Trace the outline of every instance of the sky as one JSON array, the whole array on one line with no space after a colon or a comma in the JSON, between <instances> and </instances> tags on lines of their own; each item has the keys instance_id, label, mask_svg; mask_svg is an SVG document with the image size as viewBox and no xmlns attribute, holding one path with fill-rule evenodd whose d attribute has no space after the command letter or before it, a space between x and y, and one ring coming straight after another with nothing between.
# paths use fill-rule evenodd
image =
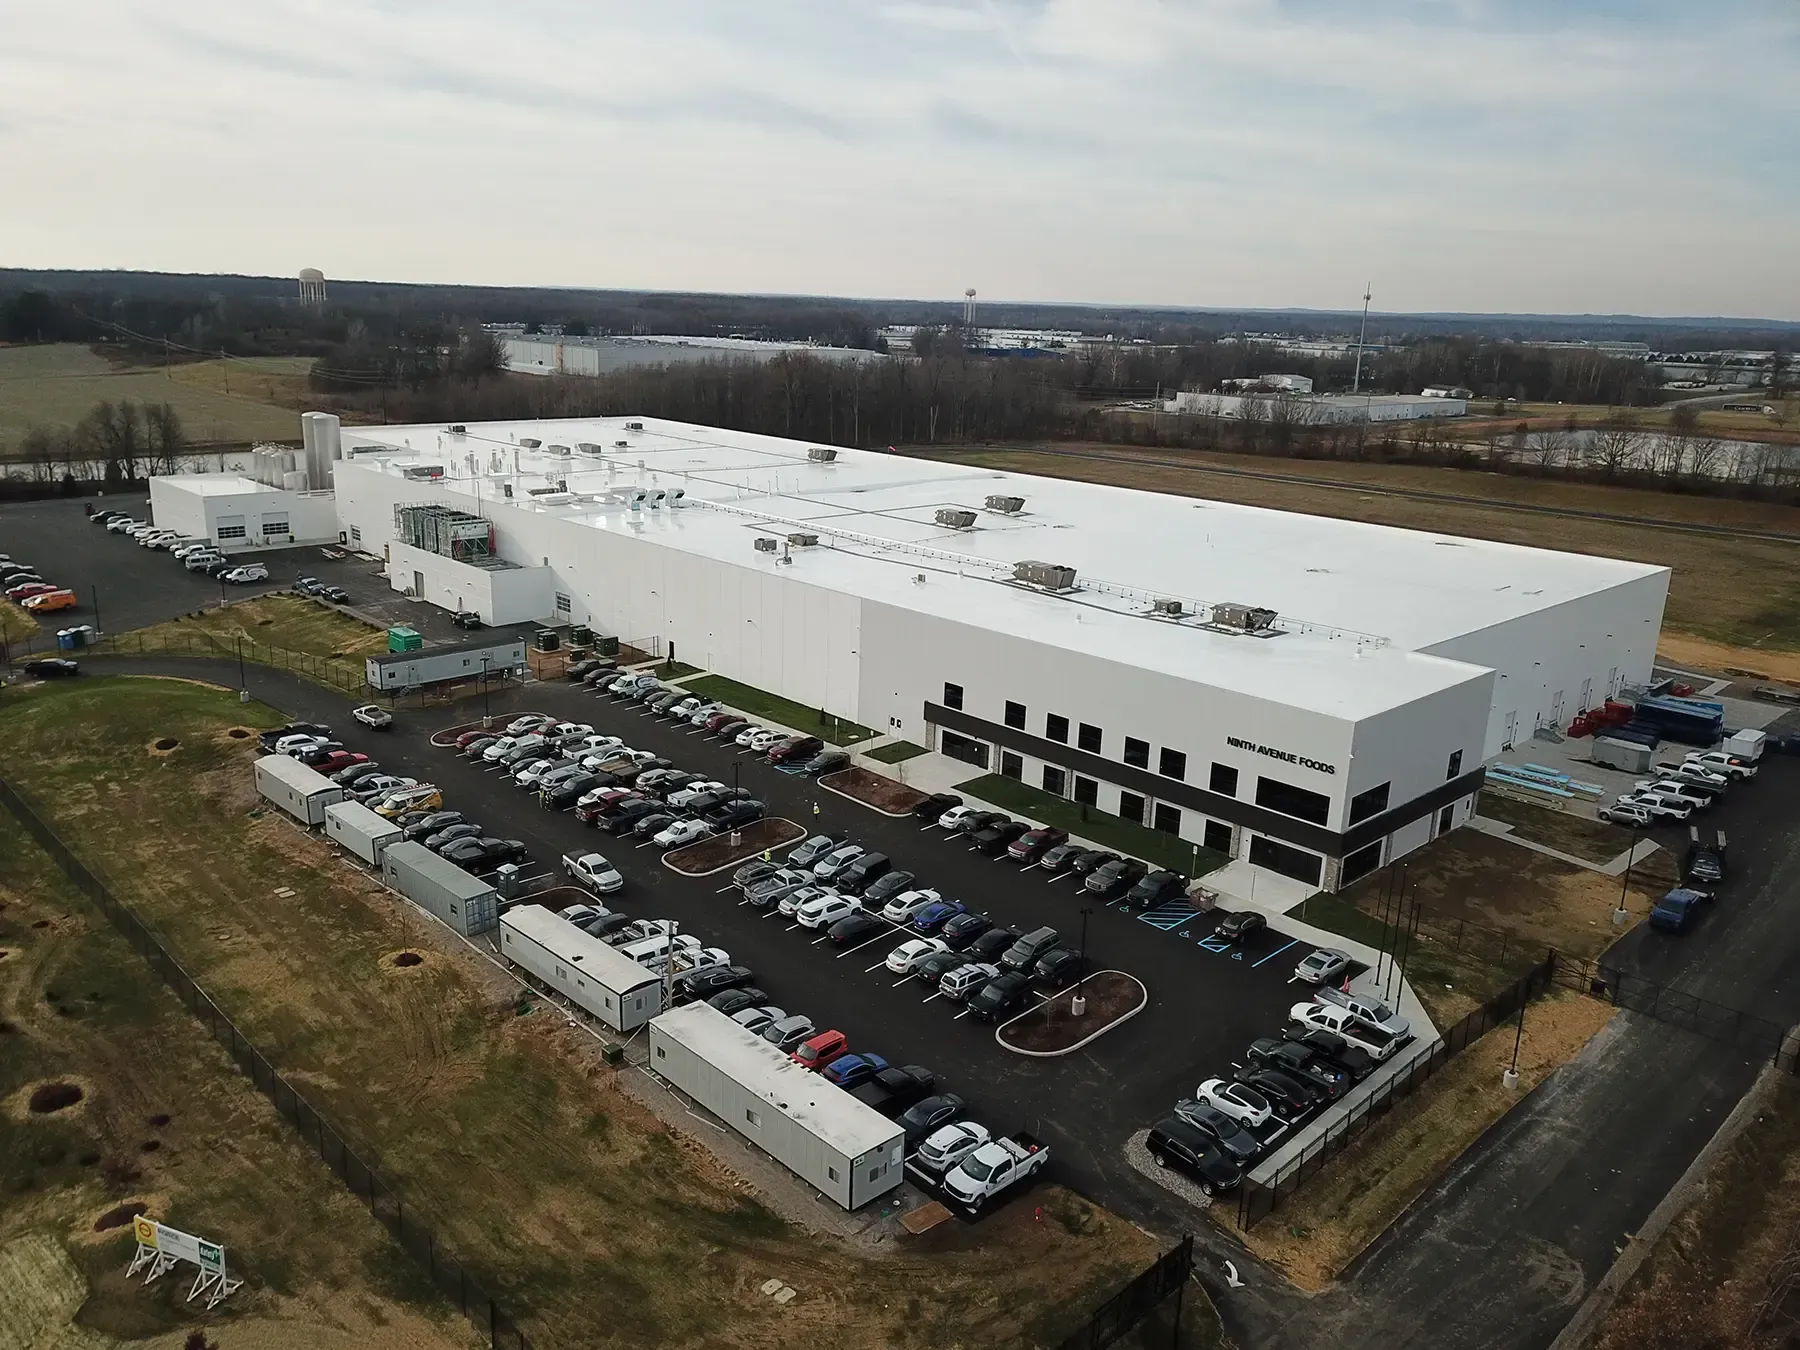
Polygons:
<instances>
[{"instance_id":1,"label":"sky","mask_svg":"<svg viewBox=\"0 0 1800 1350\"><path fill-rule=\"evenodd\" d=\"M331 277L420 282L948 298L1198 306L1356 308L1367 283L1378 310L1800 317L1800 12L1792 0L686 0L544 0L506 6L468 0L0 1L0 265L290 274L314 265Z\"/></svg>"}]
</instances>

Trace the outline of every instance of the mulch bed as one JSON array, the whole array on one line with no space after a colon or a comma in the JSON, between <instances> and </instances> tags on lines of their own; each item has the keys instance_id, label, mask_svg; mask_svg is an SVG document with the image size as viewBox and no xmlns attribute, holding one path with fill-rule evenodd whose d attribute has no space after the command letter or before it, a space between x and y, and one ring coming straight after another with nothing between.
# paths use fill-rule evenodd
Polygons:
<instances>
[{"instance_id":1,"label":"mulch bed","mask_svg":"<svg viewBox=\"0 0 1800 1350\"><path fill-rule=\"evenodd\" d=\"M822 785L885 812L900 813L910 812L927 795L894 780L859 767L853 767L820 778Z\"/></svg>"},{"instance_id":2,"label":"mulch bed","mask_svg":"<svg viewBox=\"0 0 1800 1350\"><path fill-rule=\"evenodd\" d=\"M1052 998L1002 1028L999 1035L1002 1044L1017 1050L1044 1052L1062 1051L1118 1023L1138 1008L1146 993L1136 980L1119 972L1103 972L1088 976L1083 991L1087 1004L1085 1013L1077 1019L1070 1012L1073 989Z\"/></svg>"},{"instance_id":3,"label":"mulch bed","mask_svg":"<svg viewBox=\"0 0 1800 1350\"><path fill-rule=\"evenodd\" d=\"M674 870L689 875L703 875L752 858L769 849L786 847L805 837L806 831L796 823L783 819L766 817L745 827L739 833L738 842L734 847L730 832L665 853L663 861Z\"/></svg>"}]
</instances>

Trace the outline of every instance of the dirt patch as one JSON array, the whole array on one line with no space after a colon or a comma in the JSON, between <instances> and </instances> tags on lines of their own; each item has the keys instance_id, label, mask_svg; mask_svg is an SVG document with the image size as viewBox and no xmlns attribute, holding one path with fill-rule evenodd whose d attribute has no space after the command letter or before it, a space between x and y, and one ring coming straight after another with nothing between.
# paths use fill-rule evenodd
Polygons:
<instances>
[{"instance_id":1,"label":"dirt patch","mask_svg":"<svg viewBox=\"0 0 1800 1350\"><path fill-rule=\"evenodd\" d=\"M409 968L421 965L425 959L422 954L412 951L404 951L392 956L391 961L394 966L402 968Z\"/></svg>"},{"instance_id":2,"label":"dirt patch","mask_svg":"<svg viewBox=\"0 0 1800 1350\"><path fill-rule=\"evenodd\" d=\"M901 815L909 813L926 795L897 781L860 767L854 767L820 778L821 785L888 814Z\"/></svg>"},{"instance_id":3,"label":"dirt patch","mask_svg":"<svg viewBox=\"0 0 1800 1350\"><path fill-rule=\"evenodd\" d=\"M160 737L148 743L147 750L152 757L165 757L180 748L180 740L173 737Z\"/></svg>"},{"instance_id":4,"label":"dirt patch","mask_svg":"<svg viewBox=\"0 0 1800 1350\"><path fill-rule=\"evenodd\" d=\"M227 729L222 733L224 738L233 741L244 741L257 735L256 729L240 726L236 726Z\"/></svg>"},{"instance_id":5,"label":"dirt patch","mask_svg":"<svg viewBox=\"0 0 1800 1350\"><path fill-rule=\"evenodd\" d=\"M1800 685L1800 653L1730 645L1690 635L1664 631L1658 639L1657 654L1659 661L1698 673L1723 672L1734 669L1755 671L1758 678Z\"/></svg>"},{"instance_id":6,"label":"dirt patch","mask_svg":"<svg viewBox=\"0 0 1800 1350\"><path fill-rule=\"evenodd\" d=\"M124 1227L131 1224L136 1218L148 1212L149 1205L141 1200L117 1205L107 1210L94 1220L92 1227L94 1232L103 1232Z\"/></svg>"},{"instance_id":7,"label":"dirt patch","mask_svg":"<svg viewBox=\"0 0 1800 1350\"><path fill-rule=\"evenodd\" d=\"M997 1033L1001 1045L1026 1053L1051 1054L1062 1053L1109 1030L1143 1008L1148 993L1138 980L1119 971L1102 971L1089 976L1081 988L1087 1005L1079 1018L1072 1013L1073 988L1046 1001L1002 1026Z\"/></svg>"},{"instance_id":8,"label":"dirt patch","mask_svg":"<svg viewBox=\"0 0 1800 1350\"><path fill-rule=\"evenodd\" d=\"M1499 1025L1440 1067L1436 1074L1353 1141L1274 1212L1241 1237L1255 1253L1284 1272L1293 1283L1309 1291L1323 1288L1445 1171L1456 1158L1551 1072L1574 1057L1614 1014L1612 1007L1576 994L1560 992L1527 1007L1518 1055L1519 1084L1507 1090L1501 1079L1512 1058L1517 1025L1511 1021Z\"/></svg>"},{"instance_id":9,"label":"dirt patch","mask_svg":"<svg viewBox=\"0 0 1800 1350\"><path fill-rule=\"evenodd\" d=\"M171 1117L166 1113L157 1113L149 1117L149 1122L153 1127L160 1128L165 1127L171 1122Z\"/></svg>"},{"instance_id":10,"label":"dirt patch","mask_svg":"<svg viewBox=\"0 0 1800 1350\"><path fill-rule=\"evenodd\" d=\"M45 1115L60 1112L80 1103L86 1095L79 1085L68 1082L54 1082L41 1085L33 1090L28 1099L28 1109L32 1114Z\"/></svg>"},{"instance_id":11,"label":"dirt patch","mask_svg":"<svg viewBox=\"0 0 1800 1350\"><path fill-rule=\"evenodd\" d=\"M1513 836L1545 845L1597 864L1608 864L1632 847L1639 837L1625 828L1571 811L1558 810L1512 797L1490 785L1480 793L1476 810L1481 817L1513 825Z\"/></svg>"},{"instance_id":12,"label":"dirt patch","mask_svg":"<svg viewBox=\"0 0 1800 1350\"><path fill-rule=\"evenodd\" d=\"M139 1146L139 1152L146 1154L153 1153L159 1151L161 1147L161 1141L154 1139L142 1141Z\"/></svg>"},{"instance_id":13,"label":"dirt patch","mask_svg":"<svg viewBox=\"0 0 1800 1350\"><path fill-rule=\"evenodd\" d=\"M765 818L738 831L738 841L734 846L730 832L665 853L663 860L671 869L686 875L705 875L800 841L807 832L794 822L776 818Z\"/></svg>"}]
</instances>

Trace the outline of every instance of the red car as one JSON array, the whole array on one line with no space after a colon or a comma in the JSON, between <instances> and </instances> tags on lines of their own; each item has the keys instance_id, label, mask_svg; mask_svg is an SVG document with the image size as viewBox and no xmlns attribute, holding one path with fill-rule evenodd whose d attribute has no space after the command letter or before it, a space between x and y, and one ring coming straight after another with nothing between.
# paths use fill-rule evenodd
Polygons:
<instances>
[{"instance_id":1,"label":"red car","mask_svg":"<svg viewBox=\"0 0 1800 1350\"><path fill-rule=\"evenodd\" d=\"M25 582L8 589L5 593L8 598L16 601L20 601L33 595L48 593L60 589L56 585L44 582Z\"/></svg>"},{"instance_id":2,"label":"red car","mask_svg":"<svg viewBox=\"0 0 1800 1350\"><path fill-rule=\"evenodd\" d=\"M767 760L773 764L789 763L797 761L803 763L823 751L823 743L818 737L798 736L784 739L771 746L766 753Z\"/></svg>"},{"instance_id":3,"label":"red car","mask_svg":"<svg viewBox=\"0 0 1800 1350\"><path fill-rule=\"evenodd\" d=\"M457 737L455 744L459 752L464 750L477 739L487 736L497 735L497 732L484 728L464 732Z\"/></svg>"},{"instance_id":4,"label":"red car","mask_svg":"<svg viewBox=\"0 0 1800 1350\"><path fill-rule=\"evenodd\" d=\"M1012 841L1007 850L1008 856L1015 861L1035 863L1050 849L1067 842L1068 832L1059 829L1044 827L1031 830Z\"/></svg>"},{"instance_id":5,"label":"red car","mask_svg":"<svg viewBox=\"0 0 1800 1350\"><path fill-rule=\"evenodd\" d=\"M369 755L343 750L333 752L317 763L311 766L318 772L327 775L369 761Z\"/></svg>"},{"instance_id":6,"label":"red car","mask_svg":"<svg viewBox=\"0 0 1800 1350\"><path fill-rule=\"evenodd\" d=\"M800 1044L791 1054L791 1060L816 1073L848 1053L847 1037L839 1030L828 1030L819 1033Z\"/></svg>"},{"instance_id":7,"label":"red car","mask_svg":"<svg viewBox=\"0 0 1800 1350\"><path fill-rule=\"evenodd\" d=\"M738 714L729 712L719 712L708 718L704 725L705 730L709 732L715 732L728 722L742 720Z\"/></svg>"}]
</instances>

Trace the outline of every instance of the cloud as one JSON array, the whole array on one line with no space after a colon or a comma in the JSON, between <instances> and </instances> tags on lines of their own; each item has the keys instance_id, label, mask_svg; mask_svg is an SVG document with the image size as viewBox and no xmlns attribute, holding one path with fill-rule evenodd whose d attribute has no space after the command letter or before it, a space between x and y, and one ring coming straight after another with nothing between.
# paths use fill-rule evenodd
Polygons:
<instances>
[{"instance_id":1,"label":"cloud","mask_svg":"<svg viewBox=\"0 0 1800 1350\"><path fill-rule=\"evenodd\" d=\"M1384 308L1766 313L1800 318L1800 279L1786 262L1800 214L1790 127L1800 123L1800 14L1775 0L1719 0L1700 27L1671 0L1404 0L1359 7L1323 0L901 0L872 8L806 0L746 6L733 0L552 0L501 10L475 0L193 0L156 11L122 0L38 8L0 44L0 140L12 188L0 201L0 234L18 264L286 271L308 262L340 275L454 281L956 296L971 283L985 295L1174 304L1342 306L1371 278Z\"/></svg>"}]
</instances>

